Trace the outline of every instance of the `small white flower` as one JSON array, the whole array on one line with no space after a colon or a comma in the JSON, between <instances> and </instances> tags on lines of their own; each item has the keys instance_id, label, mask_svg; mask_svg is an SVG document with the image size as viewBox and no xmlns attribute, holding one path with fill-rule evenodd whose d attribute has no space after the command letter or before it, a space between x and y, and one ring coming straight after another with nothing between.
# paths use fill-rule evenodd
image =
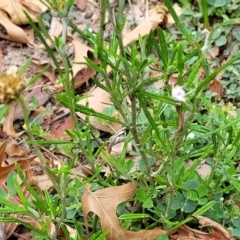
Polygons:
<instances>
[{"instance_id":1,"label":"small white flower","mask_svg":"<svg viewBox=\"0 0 240 240\"><path fill-rule=\"evenodd\" d=\"M193 132L190 132L187 137L187 139L193 139L195 136Z\"/></svg>"},{"instance_id":2,"label":"small white flower","mask_svg":"<svg viewBox=\"0 0 240 240\"><path fill-rule=\"evenodd\" d=\"M183 88L181 87L183 86L174 86L172 89L172 98L176 101L180 102L184 102L186 101L185 98L185 92Z\"/></svg>"}]
</instances>

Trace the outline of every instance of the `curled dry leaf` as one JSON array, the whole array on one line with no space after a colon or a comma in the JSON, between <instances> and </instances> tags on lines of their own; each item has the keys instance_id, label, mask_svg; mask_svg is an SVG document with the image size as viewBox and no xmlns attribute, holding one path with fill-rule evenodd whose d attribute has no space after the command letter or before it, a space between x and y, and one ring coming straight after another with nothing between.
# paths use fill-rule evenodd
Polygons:
<instances>
[{"instance_id":1,"label":"curled dry leaf","mask_svg":"<svg viewBox=\"0 0 240 240\"><path fill-rule=\"evenodd\" d=\"M181 16L182 12L182 10L176 2L173 6L173 8L175 11L177 15L177 16ZM170 13L168 13L167 16L168 21L167 22L171 24L174 24L175 22L175 21Z\"/></svg>"},{"instance_id":2,"label":"curled dry leaf","mask_svg":"<svg viewBox=\"0 0 240 240\"><path fill-rule=\"evenodd\" d=\"M82 197L82 201L84 217L85 224L88 229L87 215L91 211L98 215L101 222L101 226L103 231L108 230L109 232L106 237L107 240L121 240L125 239L138 240L153 240L163 234L166 234L166 231L157 228L150 230L141 230L136 232L130 231L125 230L121 225L116 214L116 209L119 204L133 197L137 188L136 183L129 183L121 186L111 187L92 192L86 187L84 193Z\"/></svg>"},{"instance_id":3,"label":"curled dry leaf","mask_svg":"<svg viewBox=\"0 0 240 240\"><path fill-rule=\"evenodd\" d=\"M177 233L171 236L171 239L184 240L182 239L200 240L198 239L205 240L234 240L235 238L222 226L218 223L206 217L199 216L195 216L196 219L198 219L200 225L199 228L208 227L206 228L212 227L211 232L204 232L200 230L194 229L191 228L185 225L182 226L178 228Z\"/></svg>"},{"instance_id":4,"label":"curled dry leaf","mask_svg":"<svg viewBox=\"0 0 240 240\"><path fill-rule=\"evenodd\" d=\"M23 132L17 133L15 132L13 124L14 119L15 115L16 103L12 103L9 109L8 110L8 111L4 118L3 123L3 132L4 132L9 136L16 138L20 136Z\"/></svg>"},{"instance_id":5,"label":"curled dry leaf","mask_svg":"<svg viewBox=\"0 0 240 240\"><path fill-rule=\"evenodd\" d=\"M7 165L9 166L4 166L4 162L6 149L8 141L5 141L1 144L0 149L0 174L1 172L0 179L0 187L2 187L7 193L8 191L6 184L6 180L9 173L16 170L15 165L16 164ZM20 160L16 161L19 165L21 169L25 172L25 176L28 182L31 178L30 166L30 162L36 157L32 156L27 159L23 160ZM6 237L5 239L8 239L15 230L17 226L16 224L9 223L5 223L4 230ZM27 220L24 216L17 215L16 217L33 225L36 227L40 227L40 226L37 221L32 218L28 217L27 216ZM9 200L15 204L18 205L22 204L21 201L17 195L13 195ZM24 185L21 185L21 187L22 191L26 198L30 197L29 196L29 193Z\"/></svg>"},{"instance_id":6,"label":"curled dry leaf","mask_svg":"<svg viewBox=\"0 0 240 240\"><path fill-rule=\"evenodd\" d=\"M42 13L46 11L48 7L39 0L16 0L14 1L0 1L0 9L4 11L10 16L11 22L17 25L23 25L28 23L28 19L26 17L24 13L24 11L28 13L32 20L36 22L37 20L37 15Z\"/></svg>"},{"instance_id":7,"label":"curled dry leaf","mask_svg":"<svg viewBox=\"0 0 240 240\"><path fill-rule=\"evenodd\" d=\"M84 105L88 105L88 107L93 109L98 112L103 113L104 108L111 106L112 102L111 102L109 93L98 87L94 88L89 94L90 96L79 101L78 103ZM122 128L120 124L112 122L108 123L105 122L107 121L103 121L93 116L89 116L89 120L92 126L99 130L105 131L113 134L114 133ZM79 117L85 120L85 114L81 113L77 112L79 113L76 113ZM118 115L118 112L115 112L114 115Z\"/></svg>"},{"instance_id":8,"label":"curled dry leaf","mask_svg":"<svg viewBox=\"0 0 240 240\"><path fill-rule=\"evenodd\" d=\"M4 141L0 147L0 173L1 171L0 180L0 186L4 189L6 189L5 183L7 176L11 171L15 171L15 165L13 164L6 166L4 166L5 152L6 154L7 141ZM30 170L30 166L29 164L35 157L36 156L32 156L27 159L23 160L18 160L17 162L23 171L27 171Z\"/></svg>"},{"instance_id":9,"label":"curled dry leaf","mask_svg":"<svg viewBox=\"0 0 240 240\"><path fill-rule=\"evenodd\" d=\"M69 140L71 139L69 135L66 134L65 130L70 130L74 129L74 124L72 120L71 116L67 116L54 122L50 125L49 132L51 134L47 135L43 135L42 138L49 140L57 140L55 139L62 140Z\"/></svg>"},{"instance_id":10,"label":"curled dry leaf","mask_svg":"<svg viewBox=\"0 0 240 240\"><path fill-rule=\"evenodd\" d=\"M29 44L33 44L34 40L33 36L16 25L21 25L29 23L24 13L24 11L28 13L33 21L37 21L37 15L42 13L46 11L47 7L41 1L37 0L18 0L14 1L0 1L0 38L10 40L16 42Z\"/></svg>"},{"instance_id":11,"label":"curled dry leaf","mask_svg":"<svg viewBox=\"0 0 240 240\"><path fill-rule=\"evenodd\" d=\"M76 0L76 4L78 8L82 11L84 11L86 9L87 5L87 4L86 0Z\"/></svg>"},{"instance_id":12,"label":"curled dry leaf","mask_svg":"<svg viewBox=\"0 0 240 240\"><path fill-rule=\"evenodd\" d=\"M85 64L83 63L86 63L85 57L88 57L94 61L97 62L97 60L93 57L92 50L92 49L78 41L74 40L73 39L72 43L74 47L74 59L72 65L73 76L75 79L75 88L77 88L81 86L82 85L96 74L96 71L95 71L90 68Z\"/></svg>"},{"instance_id":13,"label":"curled dry leaf","mask_svg":"<svg viewBox=\"0 0 240 240\"><path fill-rule=\"evenodd\" d=\"M203 161L196 169L195 171L198 172L199 175L203 178L205 178L210 175L211 171L212 170L210 166ZM193 165L194 161L190 160L185 164L185 165L187 169L191 167Z\"/></svg>"},{"instance_id":14,"label":"curled dry leaf","mask_svg":"<svg viewBox=\"0 0 240 240\"><path fill-rule=\"evenodd\" d=\"M214 79L209 86L209 90L212 92L216 93L218 97L218 101L220 101L222 99L223 93L223 88L219 80L215 79Z\"/></svg>"},{"instance_id":15,"label":"curled dry leaf","mask_svg":"<svg viewBox=\"0 0 240 240\"><path fill-rule=\"evenodd\" d=\"M140 34L143 38L143 36L148 35L150 31L155 29L159 26L157 25L163 21L163 17L164 15L157 12L158 11L154 8L149 11L149 15L150 17L140 24L130 32L124 36L123 41L124 45L126 46L133 41L138 40Z\"/></svg>"},{"instance_id":16,"label":"curled dry leaf","mask_svg":"<svg viewBox=\"0 0 240 240\"><path fill-rule=\"evenodd\" d=\"M7 155L12 157L13 156L18 156L22 157L27 155L29 152L29 147L27 145L23 144L19 145L16 140L10 140L12 141L8 141L7 145L6 150Z\"/></svg>"},{"instance_id":17,"label":"curled dry leaf","mask_svg":"<svg viewBox=\"0 0 240 240\"><path fill-rule=\"evenodd\" d=\"M31 88L27 89L23 92L23 94L25 97L25 103L28 104L31 102L31 98L34 97L38 102L38 106L42 106L43 105L48 101L51 96L47 91L45 91L43 87L44 81L41 77L40 79L36 81L34 85L31 86ZM16 108L14 113L13 120L19 119L23 119L23 113L22 108L20 104L17 104Z\"/></svg>"},{"instance_id":18,"label":"curled dry leaf","mask_svg":"<svg viewBox=\"0 0 240 240\"><path fill-rule=\"evenodd\" d=\"M0 38L16 42L22 43L31 44L34 42L34 38L30 34L26 32L21 28L11 22L8 15L5 11L1 10L0 11Z\"/></svg>"},{"instance_id":19,"label":"curled dry leaf","mask_svg":"<svg viewBox=\"0 0 240 240\"><path fill-rule=\"evenodd\" d=\"M49 34L52 40L52 42L50 39L46 39L46 42L49 47L52 48L54 47L53 43L54 39L59 37L60 36L62 32L62 28L63 28L61 23L56 19L58 18L53 17L51 23L50 29L49 30ZM36 44L32 44L34 47L39 48L44 48L45 50L45 46L42 44L38 45Z\"/></svg>"},{"instance_id":20,"label":"curled dry leaf","mask_svg":"<svg viewBox=\"0 0 240 240\"><path fill-rule=\"evenodd\" d=\"M218 232L219 236L219 237L222 236L222 238L218 238L219 239L233 240L234 238L223 226L216 222L206 217L200 216L195 216L195 218L197 218L199 222L199 223L202 227L206 226L204 227L212 227L214 229L215 233ZM217 235L216 234L216 239L217 239Z\"/></svg>"}]
</instances>

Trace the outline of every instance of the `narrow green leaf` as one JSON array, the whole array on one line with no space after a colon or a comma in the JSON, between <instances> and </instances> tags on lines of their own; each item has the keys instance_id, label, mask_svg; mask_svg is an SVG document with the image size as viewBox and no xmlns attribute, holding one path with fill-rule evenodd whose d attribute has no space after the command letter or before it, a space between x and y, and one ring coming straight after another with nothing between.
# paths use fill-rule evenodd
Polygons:
<instances>
[{"instance_id":1,"label":"narrow green leaf","mask_svg":"<svg viewBox=\"0 0 240 240\"><path fill-rule=\"evenodd\" d=\"M199 3L199 7L201 12L203 16L204 22L204 27L205 29L209 29L209 23L208 12L208 8L209 10L207 0L198 0L197 2Z\"/></svg>"},{"instance_id":2,"label":"narrow green leaf","mask_svg":"<svg viewBox=\"0 0 240 240\"><path fill-rule=\"evenodd\" d=\"M161 47L162 58L164 59L164 63L167 67L168 63L168 48L166 40L164 34L163 30L160 28L159 27L157 33L158 35L159 43Z\"/></svg>"},{"instance_id":3,"label":"narrow green leaf","mask_svg":"<svg viewBox=\"0 0 240 240\"><path fill-rule=\"evenodd\" d=\"M121 217L120 215L118 219L121 220L130 220L143 219L150 218L152 217L148 214L138 213L140 214L122 214Z\"/></svg>"},{"instance_id":4,"label":"narrow green leaf","mask_svg":"<svg viewBox=\"0 0 240 240\"><path fill-rule=\"evenodd\" d=\"M240 54L237 55L228 61L220 67L217 69L211 74L204 79L199 85L196 90L195 95L196 96L197 96L199 92L211 82L218 74L229 66L233 64L236 61L240 59Z\"/></svg>"},{"instance_id":5,"label":"narrow green leaf","mask_svg":"<svg viewBox=\"0 0 240 240\"><path fill-rule=\"evenodd\" d=\"M29 23L34 30L36 34L39 38L41 42L45 47L47 51L54 63L57 69L60 76L63 77L63 75L62 71L60 67L53 51L48 45L43 35L42 36L42 32L38 29L36 25L32 20L30 16L29 16L27 12L24 11L24 13L26 17L27 18ZM40 21L38 22L42 21L39 17L39 19Z\"/></svg>"},{"instance_id":6,"label":"narrow green leaf","mask_svg":"<svg viewBox=\"0 0 240 240\"><path fill-rule=\"evenodd\" d=\"M76 111L78 111L85 114L89 116L93 116L97 117L101 119L107 120L113 122L120 123L118 124L126 125L123 122L115 118L105 115L101 113L97 112L91 108L89 108L85 106L80 104L76 104L75 107L76 105Z\"/></svg>"},{"instance_id":7,"label":"narrow green leaf","mask_svg":"<svg viewBox=\"0 0 240 240\"><path fill-rule=\"evenodd\" d=\"M44 66L42 70L36 74L31 79L27 84L27 86L29 86L33 84L36 80L42 76L43 76L44 72L48 70L50 67L50 65L45 65L47 66Z\"/></svg>"},{"instance_id":8,"label":"narrow green leaf","mask_svg":"<svg viewBox=\"0 0 240 240\"><path fill-rule=\"evenodd\" d=\"M154 129L159 140L162 144L163 147L165 147L165 142L163 140L159 131L159 129L156 125L154 120L153 119L146 106L146 99L144 100L143 96L142 96L138 98L139 100L140 105L142 108L152 128Z\"/></svg>"},{"instance_id":9,"label":"narrow green leaf","mask_svg":"<svg viewBox=\"0 0 240 240\"><path fill-rule=\"evenodd\" d=\"M24 225L26 228L31 230L37 233L42 236L48 237L48 234L46 232L42 231L39 229L34 227L30 224L24 221L22 221L16 218L4 217L0 217L0 222L6 223L4 222L14 223L18 223Z\"/></svg>"},{"instance_id":10,"label":"narrow green leaf","mask_svg":"<svg viewBox=\"0 0 240 240\"><path fill-rule=\"evenodd\" d=\"M189 32L184 26L181 22L172 6L172 3L168 0L164 0L164 2L169 11L169 12L175 21L175 22L179 28L185 36L190 42L194 42L190 34L189 33Z\"/></svg>"},{"instance_id":11,"label":"narrow green leaf","mask_svg":"<svg viewBox=\"0 0 240 240\"><path fill-rule=\"evenodd\" d=\"M181 42L178 47L177 57L177 61L178 77L177 84L180 86L182 86L182 81L183 65L183 47Z\"/></svg>"},{"instance_id":12,"label":"narrow green leaf","mask_svg":"<svg viewBox=\"0 0 240 240\"><path fill-rule=\"evenodd\" d=\"M198 73L198 71L205 57L205 55L202 55L197 61L194 65L190 74L186 83L186 87L189 88L191 87L193 82L195 78Z\"/></svg>"},{"instance_id":13,"label":"narrow green leaf","mask_svg":"<svg viewBox=\"0 0 240 240\"><path fill-rule=\"evenodd\" d=\"M150 92L139 91L138 95L139 94L143 96L145 96L151 99L155 99L160 101L166 103L173 105L175 105L176 104L174 100L171 97L158 95L149 93Z\"/></svg>"},{"instance_id":14,"label":"narrow green leaf","mask_svg":"<svg viewBox=\"0 0 240 240\"><path fill-rule=\"evenodd\" d=\"M20 69L19 72L21 74L23 74L27 69L30 65L31 63L31 59L28 59Z\"/></svg>"},{"instance_id":15,"label":"narrow green leaf","mask_svg":"<svg viewBox=\"0 0 240 240\"><path fill-rule=\"evenodd\" d=\"M3 118L6 114L8 110L10 105L8 104L6 104L2 106L0 110L0 122L1 122Z\"/></svg>"},{"instance_id":16,"label":"narrow green leaf","mask_svg":"<svg viewBox=\"0 0 240 240\"><path fill-rule=\"evenodd\" d=\"M19 165L16 163L15 165L20 178L25 185L28 190L34 197L36 201L37 202L39 203L38 207L41 207L41 210L44 210L42 211L47 212L47 208L46 203L41 197L29 184L26 180L26 179Z\"/></svg>"}]
</instances>

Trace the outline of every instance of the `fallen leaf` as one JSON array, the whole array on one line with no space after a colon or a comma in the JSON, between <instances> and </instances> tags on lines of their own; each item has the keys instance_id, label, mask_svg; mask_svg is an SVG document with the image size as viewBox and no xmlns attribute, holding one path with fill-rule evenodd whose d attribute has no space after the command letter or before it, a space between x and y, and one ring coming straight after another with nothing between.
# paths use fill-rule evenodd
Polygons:
<instances>
[{"instance_id":1,"label":"fallen leaf","mask_svg":"<svg viewBox=\"0 0 240 240\"><path fill-rule=\"evenodd\" d=\"M1 10L0 11L0 38L16 42L29 44L33 44L34 40L30 34L26 32L21 28L14 24L13 24L8 15L5 11Z\"/></svg>"},{"instance_id":2,"label":"fallen leaf","mask_svg":"<svg viewBox=\"0 0 240 240\"><path fill-rule=\"evenodd\" d=\"M74 76L75 78L75 88L77 88L79 87L91 78L96 74L96 71L95 71L91 69L85 64L83 63L86 63L85 57L88 57L96 62L98 61L93 57L92 50L92 49L87 46L76 40L73 40L72 43L74 47L74 59L72 63L73 78ZM83 70L85 70L85 73L80 74L83 76L85 77L81 79L81 81L78 80L80 73Z\"/></svg>"},{"instance_id":3,"label":"fallen leaf","mask_svg":"<svg viewBox=\"0 0 240 240\"><path fill-rule=\"evenodd\" d=\"M158 11L154 8L149 11L149 19L145 19L145 21L140 24L130 32L125 35L123 39L123 44L126 46L130 43L136 40L138 40L140 34L143 38L143 36L148 35L150 31L155 29L159 26L157 25L162 22L163 18L164 15L157 12Z\"/></svg>"},{"instance_id":4,"label":"fallen leaf","mask_svg":"<svg viewBox=\"0 0 240 240\"><path fill-rule=\"evenodd\" d=\"M212 92L216 93L218 97L218 101L220 101L222 99L223 93L223 88L219 80L215 79L214 79L209 86L209 90Z\"/></svg>"},{"instance_id":5,"label":"fallen leaf","mask_svg":"<svg viewBox=\"0 0 240 240\"><path fill-rule=\"evenodd\" d=\"M1 172L0 179L0 187L2 187L8 194L8 189L6 185L6 180L9 173L13 171L16 171L15 164L4 166L4 162L6 149L8 141L5 141L1 144L0 149L0 174ZM32 156L27 159L23 160L20 160L16 161L22 170L25 174L27 181L30 180L31 176L31 171L30 163L35 157L36 156ZM15 230L18 225L13 223L5 223L4 230L6 237L7 240ZM21 220L25 221L39 228L40 226L37 221L32 218L31 217L18 215L17 218ZM22 204L18 196L16 195L15 195L8 199L13 203L17 205L18 205ZM25 185L21 185L21 187L22 191L26 198L30 197L29 196L29 192L26 189Z\"/></svg>"},{"instance_id":6,"label":"fallen leaf","mask_svg":"<svg viewBox=\"0 0 240 240\"><path fill-rule=\"evenodd\" d=\"M23 132L17 133L15 132L13 124L14 119L15 115L16 104L14 101L10 106L7 113L4 118L3 123L3 132L4 132L9 136L16 138L20 136Z\"/></svg>"},{"instance_id":7,"label":"fallen leaf","mask_svg":"<svg viewBox=\"0 0 240 240\"><path fill-rule=\"evenodd\" d=\"M210 175L210 174L212 170L210 166L203 161L202 163L198 165L198 167L194 170L203 178L205 178ZM187 169L189 168L193 165L194 161L190 160L185 164L185 165Z\"/></svg>"},{"instance_id":8,"label":"fallen leaf","mask_svg":"<svg viewBox=\"0 0 240 240\"><path fill-rule=\"evenodd\" d=\"M67 116L67 117L60 119L51 124L49 130L50 135L45 135L41 137L48 140L57 140L55 139L62 140L69 140L71 139L69 135L66 134L65 130L70 130L74 129L74 124L72 120L71 116Z\"/></svg>"},{"instance_id":9,"label":"fallen leaf","mask_svg":"<svg viewBox=\"0 0 240 240\"><path fill-rule=\"evenodd\" d=\"M82 11L84 11L86 9L87 5L87 4L86 0L76 0L76 6Z\"/></svg>"},{"instance_id":10,"label":"fallen leaf","mask_svg":"<svg viewBox=\"0 0 240 240\"><path fill-rule=\"evenodd\" d=\"M173 3L173 8L175 11L176 12L177 16L181 16L182 12L182 10L176 2L174 5ZM175 22L175 21L170 13L168 13L167 16L168 21L167 22L171 24L174 24Z\"/></svg>"},{"instance_id":11,"label":"fallen leaf","mask_svg":"<svg viewBox=\"0 0 240 240\"><path fill-rule=\"evenodd\" d=\"M98 112L103 113L104 108L111 106L112 104L109 93L98 87L96 87L89 93L88 93L90 96L79 101L78 103L89 107L93 109ZM89 120L92 126L99 130L105 131L114 134L114 133L122 128L122 125L113 122L107 123L105 122L107 121L103 121L93 116L89 116ZM76 114L85 121L85 114L77 112ZM118 115L118 112L113 113L117 115Z\"/></svg>"},{"instance_id":12,"label":"fallen leaf","mask_svg":"<svg viewBox=\"0 0 240 240\"><path fill-rule=\"evenodd\" d=\"M32 96L33 98L34 96L38 103L38 106L42 106L43 105L48 101L51 96L46 90L45 92L43 88L44 80L41 78L40 78L30 87L32 88L26 89L23 93L23 94L25 97L25 104L28 105L31 101ZM20 104L17 104L14 114L13 119L15 120L19 119L23 119L23 113L22 108Z\"/></svg>"},{"instance_id":13,"label":"fallen leaf","mask_svg":"<svg viewBox=\"0 0 240 240\"><path fill-rule=\"evenodd\" d=\"M211 227L215 230L215 234L211 234L213 235L218 239L234 240L234 237L220 224L206 217L200 216L196 216L194 217L198 219L200 225L203 227ZM217 238L217 235L222 235L222 238Z\"/></svg>"},{"instance_id":14,"label":"fallen leaf","mask_svg":"<svg viewBox=\"0 0 240 240\"><path fill-rule=\"evenodd\" d=\"M124 142L119 142L121 143L118 143L111 147L111 151L110 154L113 155L117 156L121 155L122 152L124 148ZM133 149L132 150L132 145L130 141L127 146L126 153L130 153Z\"/></svg>"},{"instance_id":15,"label":"fallen leaf","mask_svg":"<svg viewBox=\"0 0 240 240\"><path fill-rule=\"evenodd\" d=\"M198 216L193 217L199 220L199 228L208 227L206 228L212 227L211 232L204 232L200 230L191 228L185 225L179 227L176 233L170 236L170 239L185 240L190 240L188 239L195 240L233 240L235 239L224 227L217 223L206 217Z\"/></svg>"},{"instance_id":16,"label":"fallen leaf","mask_svg":"<svg viewBox=\"0 0 240 240\"><path fill-rule=\"evenodd\" d=\"M29 153L29 149L28 145L23 144L19 145L16 140L12 140L7 142L6 151L7 155L12 157L13 156L18 156L22 157L27 155Z\"/></svg>"},{"instance_id":17,"label":"fallen leaf","mask_svg":"<svg viewBox=\"0 0 240 240\"><path fill-rule=\"evenodd\" d=\"M0 180L0 186L4 189L6 189L5 181L6 181L7 176L11 171L15 171L15 165L13 164L7 166L3 166L4 164L5 154L7 145L7 141L4 141L0 147L0 173L1 171ZM23 171L25 171L30 170L30 166L29 163L36 157L34 156L30 157L28 159L22 160L17 161L17 162Z\"/></svg>"},{"instance_id":18,"label":"fallen leaf","mask_svg":"<svg viewBox=\"0 0 240 240\"><path fill-rule=\"evenodd\" d=\"M121 225L116 214L116 209L119 204L133 197L136 191L137 187L135 183L130 183L120 186L111 187L92 192L90 191L88 187L85 187L85 191L82 197L82 202L84 217L85 225L88 230L88 224L87 217L88 213L92 211L99 216L101 222L101 226L103 231L108 230L109 232L106 237L107 240L121 240L125 239L138 240L153 240L163 234L167 232L159 228L155 228L151 230L129 231L125 230Z\"/></svg>"},{"instance_id":19,"label":"fallen leaf","mask_svg":"<svg viewBox=\"0 0 240 240\"><path fill-rule=\"evenodd\" d=\"M37 22L37 15L42 13L46 11L47 10L47 6L39 0L16 0L14 1L0 1L0 8L4 11L10 16L11 22L17 25L23 25L28 23L28 20L23 12L27 12L33 21Z\"/></svg>"},{"instance_id":20,"label":"fallen leaf","mask_svg":"<svg viewBox=\"0 0 240 240\"><path fill-rule=\"evenodd\" d=\"M62 31L62 27L63 28L61 23L60 22L56 17L53 17L51 23L49 31L49 35L51 39L50 41L50 39L46 39L46 41L47 45L51 48L54 48L54 46L53 42L56 40L53 40L57 38L61 35ZM45 48L44 44L38 44L32 43L31 45L37 48L41 48L45 49Z\"/></svg>"},{"instance_id":21,"label":"fallen leaf","mask_svg":"<svg viewBox=\"0 0 240 240\"><path fill-rule=\"evenodd\" d=\"M36 181L36 184L39 188L40 189L43 191L45 190L49 190L53 185L52 181L50 180L48 175L46 173L42 175L32 176L32 179L35 183Z\"/></svg>"}]
</instances>

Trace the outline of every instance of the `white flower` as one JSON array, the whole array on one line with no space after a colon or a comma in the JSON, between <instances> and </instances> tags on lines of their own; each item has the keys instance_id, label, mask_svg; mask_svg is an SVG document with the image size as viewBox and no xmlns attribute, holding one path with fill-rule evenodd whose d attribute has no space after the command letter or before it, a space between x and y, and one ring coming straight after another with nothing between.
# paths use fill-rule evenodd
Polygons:
<instances>
[{"instance_id":1,"label":"white flower","mask_svg":"<svg viewBox=\"0 0 240 240\"><path fill-rule=\"evenodd\" d=\"M190 132L187 137L187 139L193 139L195 136L193 132Z\"/></svg>"},{"instance_id":2,"label":"white flower","mask_svg":"<svg viewBox=\"0 0 240 240\"><path fill-rule=\"evenodd\" d=\"M185 98L185 92L183 88L181 87L183 86L174 86L172 89L172 98L176 101L180 102L184 102L186 101Z\"/></svg>"}]
</instances>

